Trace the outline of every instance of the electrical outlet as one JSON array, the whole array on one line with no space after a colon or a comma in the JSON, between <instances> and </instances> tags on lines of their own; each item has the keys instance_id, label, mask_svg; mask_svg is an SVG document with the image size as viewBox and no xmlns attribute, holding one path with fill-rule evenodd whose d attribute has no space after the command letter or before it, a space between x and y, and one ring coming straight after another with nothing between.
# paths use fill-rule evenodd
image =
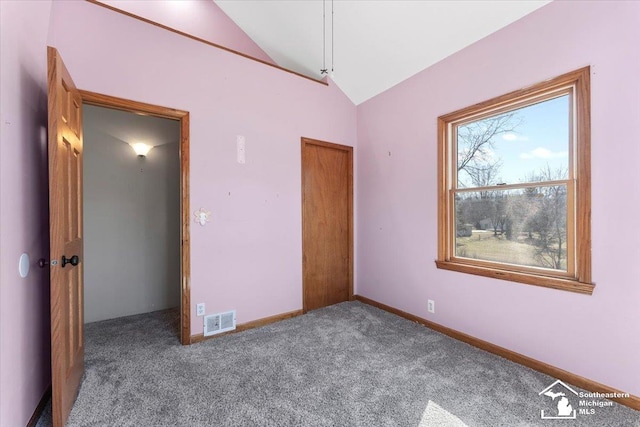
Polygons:
<instances>
[{"instance_id":1,"label":"electrical outlet","mask_svg":"<svg viewBox=\"0 0 640 427\"><path fill-rule=\"evenodd\" d=\"M435 313L435 304L434 300L430 300L429 298L427 308L429 313Z\"/></svg>"},{"instance_id":2,"label":"electrical outlet","mask_svg":"<svg viewBox=\"0 0 640 427\"><path fill-rule=\"evenodd\" d=\"M200 303L196 305L197 311L197 316L203 316L205 313L205 305L204 303Z\"/></svg>"}]
</instances>

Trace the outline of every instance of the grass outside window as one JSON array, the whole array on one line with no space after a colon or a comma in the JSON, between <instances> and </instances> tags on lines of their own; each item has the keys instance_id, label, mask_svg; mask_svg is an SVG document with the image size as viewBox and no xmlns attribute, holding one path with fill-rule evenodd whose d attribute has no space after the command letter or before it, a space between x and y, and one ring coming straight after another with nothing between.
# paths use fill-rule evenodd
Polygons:
<instances>
[{"instance_id":1,"label":"grass outside window","mask_svg":"<svg viewBox=\"0 0 640 427\"><path fill-rule=\"evenodd\" d=\"M594 286L591 282L590 183L590 132L589 67L561 76L440 117L438 121L439 230L437 267L535 285L591 294Z\"/></svg>"}]
</instances>

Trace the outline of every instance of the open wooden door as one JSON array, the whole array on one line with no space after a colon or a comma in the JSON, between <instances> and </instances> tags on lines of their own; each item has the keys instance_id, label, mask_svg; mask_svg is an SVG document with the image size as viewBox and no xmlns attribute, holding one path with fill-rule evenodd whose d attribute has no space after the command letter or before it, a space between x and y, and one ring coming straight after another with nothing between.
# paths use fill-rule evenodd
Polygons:
<instances>
[{"instance_id":1,"label":"open wooden door","mask_svg":"<svg viewBox=\"0 0 640 427\"><path fill-rule=\"evenodd\" d=\"M48 122L49 190L50 227L51 332L52 358L52 411L54 427L64 426L77 395L84 368L83 309L83 265L82 206L82 99L56 49L48 47Z\"/></svg>"}]
</instances>

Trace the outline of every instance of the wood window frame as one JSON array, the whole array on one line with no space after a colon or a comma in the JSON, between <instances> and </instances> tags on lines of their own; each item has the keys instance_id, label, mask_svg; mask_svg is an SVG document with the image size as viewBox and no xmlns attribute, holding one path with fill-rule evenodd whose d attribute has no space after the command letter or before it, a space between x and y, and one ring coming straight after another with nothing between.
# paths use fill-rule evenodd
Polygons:
<instances>
[{"instance_id":1,"label":"wood window frame","mask_svg":"<svg viewBox=\"0 0 640 427\"><path fill-rule=\"evenodd\" d=\"M591 229L590 124L590 68L588 66L545 81L439 117L438 122L438 256L436 262L438 268L527 284L592 295L595 286L591 281ZM571 94L572 117L570 139L568 206L574 205L569 211L568 236L573 235L572 241L568 242L568 273L550 270L456 257L454 251L455 235L453 179L455 171L452 134L454 127L464 122L474 121L553 98L564 91Z\"/></svg>"}]
</instances>

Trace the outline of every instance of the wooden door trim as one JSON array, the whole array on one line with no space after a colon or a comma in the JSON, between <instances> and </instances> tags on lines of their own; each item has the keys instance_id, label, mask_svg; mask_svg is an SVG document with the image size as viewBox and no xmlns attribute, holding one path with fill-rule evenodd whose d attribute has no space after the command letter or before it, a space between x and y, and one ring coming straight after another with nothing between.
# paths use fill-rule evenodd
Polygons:
<instances>
[{"instance_id":1,"label":"wooden door trim","mask_svg":"<svg viewBox=\"0 0 640 427\"><path fill-rule=\"evenodd\" d=\"M318 79L278 65L256 57L224 46L176 29L141 16L107 4L97 0L86 0L87 2L140 21L157 27L176 34L221 50L225 51L265 65L291 74L325 86L329 85L326 80Z\"/></svg>"},{"instance_id":2,"label":"wooden door trim","mask_svg":"<svg viewBox=\"0 0 640 427\"><path fill-rule=\"evenodd\" d=\"M306 146L311 145L334 149L346 152L348 157L348 224L349 230L348 234L349 242L349 249L348 272L349 276L348 293L348 297L350 301L354 300L354 233L353 220L354 216L353 209L353 147L314 139L305 137L301 137L301 195L302 227L303 239L304 239L305 219L304 205L305 197L305 165L304 158ZM306 286L304 279L304 240L302 241L302 267L303 271L302 278L302 292L303 314L308 311L306 306L305 295Z\"/></svg>"},{"instance_id":3,"label":"wooden door trim","mask_svg":"<svg viewBox=\"0 0 640 427\"><path fill-rule=\"evenodd\" d=\"M189 152L190 139L189 132L189 112L106 95L88 91L80 90L83 104L87 104L141 114L180 121L180 163L181 187L181 311L180 341L184 345L191 344L191 305L190 300L190 241L189 170L190 161Z\"/></svg>"}]
</instances>

